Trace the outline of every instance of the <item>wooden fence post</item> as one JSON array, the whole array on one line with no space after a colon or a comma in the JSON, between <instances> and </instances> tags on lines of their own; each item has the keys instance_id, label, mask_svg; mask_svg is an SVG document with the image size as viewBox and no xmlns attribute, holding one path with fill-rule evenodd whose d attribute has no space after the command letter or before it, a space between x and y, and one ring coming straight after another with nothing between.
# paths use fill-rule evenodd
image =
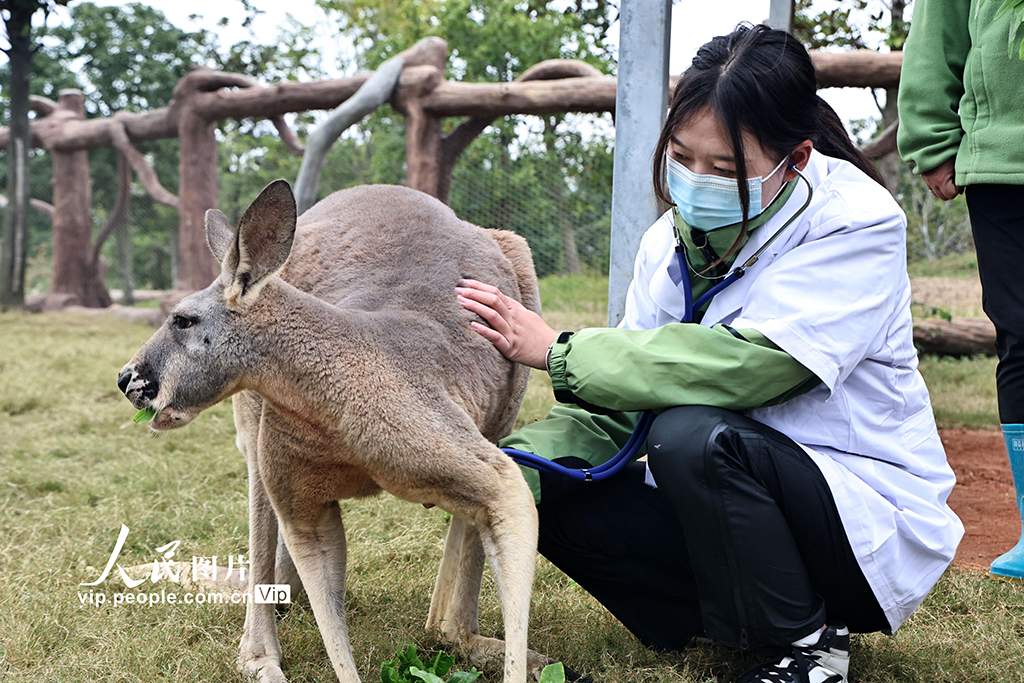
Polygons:
<instances>
[{"instance_id":1,"label":"wooden fence post","mask_svg":"<svg viewBox=\"0 0 1024 683\"><path fill-rule=\"evenodd\" d=\"M426 96L442 81L447 58L447 44L442 41L433 41L420 57L419 64L436 69L441 78L417 78L418 87L395 100L395 107L407 117L407 186L440 198L440 182L443 117L435 115L425 110L421 99ZM421 67L408 70L412 73L422 72Z\"/></svg>"},{"instance_id":2,"label":"wooden fence post","mask_svg":"<svg viewBox=\"0 0 1024 683\"><path fill-rule=\"evenodd\" d=\"M68 303L91 307L106 307L112 302L103 282L99 258L93 258L90 172L87 149L63 149L54 147L49 150L53 168L53 253L54 275L51 287L51 296ZM60 92L57 108L51 116L66 120L85 121L84 95L81 91L68 89Z\"/></svg>"},{"instance_id":3,"label":"wooden fence post","mask_svg":"<svg viewBox=\"0 0 1024 683\"><path fill-rule=\"evenodd\" d=\"M216 121L197 113L194 100L200 92L213 90L220 85L216 80L219 75L207 69L196 69L185 76L174 89L172 108L178 108L177 130L180 143L179 158L179 192L178 275L174 286L176 290L195 291L207 287L218 275L218 266L206 243L204 222L206 210L217 207L219 193L218 180L218 149L215 135Z\"/></svg>"}]
</instances>

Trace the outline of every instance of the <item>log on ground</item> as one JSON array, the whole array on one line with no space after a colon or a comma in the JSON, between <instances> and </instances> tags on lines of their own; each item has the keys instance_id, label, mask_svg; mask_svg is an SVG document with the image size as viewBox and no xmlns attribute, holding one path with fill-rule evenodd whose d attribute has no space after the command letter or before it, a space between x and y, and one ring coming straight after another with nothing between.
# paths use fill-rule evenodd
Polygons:
<instances>
[{"instance_id":1,"label":"log on ground","mask_svg":"<svg viewBox=\"0 0 1024 683\"><path fill-rule=\"evenodd\" d=\"M995 339L996 335L994 325L987 319L958 318L951 321L940 319L918 319L914 321L914 342L921 353L948 356L996 355Z\"/></svg>"}]
</instances>

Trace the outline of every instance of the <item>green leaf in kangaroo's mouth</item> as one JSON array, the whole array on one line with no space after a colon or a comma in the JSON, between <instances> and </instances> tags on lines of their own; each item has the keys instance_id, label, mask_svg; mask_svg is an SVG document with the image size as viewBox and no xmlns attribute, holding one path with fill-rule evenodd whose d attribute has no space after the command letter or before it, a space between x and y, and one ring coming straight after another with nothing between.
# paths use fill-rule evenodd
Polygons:
<instances>
[{"instance_id":1,"label":"green leaf in kangaroo's mouth","mask_svg":"<svg viewBox=\"0 0 1024 683\"><path fill-rule=\"evenodd\" d=\"M138 413L134 416L133 421L136 423L149 422L156 414L156 409L152 407L147 407L138 411Z\"/></svg>"}]
</instances>

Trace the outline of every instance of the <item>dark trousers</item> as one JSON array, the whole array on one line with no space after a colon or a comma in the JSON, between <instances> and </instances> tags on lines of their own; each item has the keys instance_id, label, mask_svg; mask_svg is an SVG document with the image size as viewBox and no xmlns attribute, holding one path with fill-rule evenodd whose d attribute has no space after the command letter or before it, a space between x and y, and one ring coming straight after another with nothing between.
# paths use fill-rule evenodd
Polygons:
<instances>
[{"instance_id":1,"label":"dark trousers","mask_svg":"<svg viewBox=\"0 0 1024 683\"><path fill-rule=\"evenodd\" d=\"M999 361L996 374L1000 421L1004 424L1024 424L1024 185L967 185L966 196L977 254L983 293L983 309L996 327L996 344Z\"/></svg>"},{"instance_id":2,"label":"dark trousers","mask_svg":"<svg viewBox=\"0 0 1024 683\"><path fill-rule=\"evenodd\" d=\"M827 623L843 622L856 632L887 630L889 625L854 557L824 476L800 447L785 436L736 412L694 405L671 409L657 416L648 439L649 464L660 488L644 485L644 464L635 462L618 475L602 482L578 482L542 473L539 551L605 606L648 647L678 651L696 635L756 648L767 655Z\"/></svg>"}]
</instances>

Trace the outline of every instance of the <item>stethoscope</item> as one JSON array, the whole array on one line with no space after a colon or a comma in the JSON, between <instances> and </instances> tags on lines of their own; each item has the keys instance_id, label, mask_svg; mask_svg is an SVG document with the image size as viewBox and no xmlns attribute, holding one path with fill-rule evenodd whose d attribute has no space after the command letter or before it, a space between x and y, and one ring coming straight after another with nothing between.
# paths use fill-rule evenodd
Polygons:
<instances>
[{"instance_id":1,"label":"stethoscope","mask_svg":"<svg viewBox=\"0 0 1024 683\"><path fill-rule=\"evenodd\" d=\"M510 448L502 448L517 464L562 475L578 481L600 481L616 474L637 457L646 440L655 415L648 409L641 413L637 426L619 453L606 462L592 468L568 468L532 453ZM694 310L699 310L717 294L744 276L747 270L757 262L760 256L807 208L814 192L809 181L791 162L789 166L807 185L808 195L800 209L792 216L747 260L694 302L692 298L692 289L689 276L690 269L685 254L685 248L677 228L673 226L676 244L675 251L680 269L682 289L685 301L684 317L679 322L692 323Z\"/></svg>"}]
</instances>

